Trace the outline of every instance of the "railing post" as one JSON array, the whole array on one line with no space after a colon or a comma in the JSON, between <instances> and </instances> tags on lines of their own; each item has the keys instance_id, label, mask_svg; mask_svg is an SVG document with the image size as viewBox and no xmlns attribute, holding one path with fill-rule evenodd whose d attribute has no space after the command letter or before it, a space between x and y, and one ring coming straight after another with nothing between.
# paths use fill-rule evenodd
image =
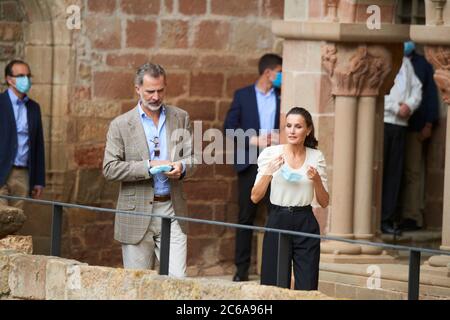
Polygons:
<instances>
[{"instance_id":1,"label":"railing post","mask_svg":"<svg viewBox=\"0 0 450 320\"><path fill-rule=\"evenodd\" d=\"M418 300L419 298L420 275L420 259L421 253L420 251L410 250L409 268L408 291L408 300Z\"/></svg>"},{"instance_id":2,"label":"railing post","mask_svg":"<svg viewBox=\"0 0 450 320\"><path fill-rule=\"evenodd\" d=\"M162 218L161 238L160 261L160 269L159 274L162 275L169 275L169 267L170 245L171 222L171 219L169 218Z\"/></svg>"},{"instance_id":3,"label":"railing post","mask_svg":"<svg viewBox=\"0 0 450 320\"><path fill-rule=\"evenodd\" d=\"M52 204L52 208L53 207L52 215L51 238L51 255L54 256L58 256L58 258L61 254L61 237L62 221L62 217L63 209L61 205Z\"/></svg>"},{"instance_id":4,"label":"railing post","mask_svg":"<svg viewBox=\"0 0 450 320\"><path fill-rule=\"evenodd\" d=\"M277 272L277 287L290 288L289 270L290 266L289 259L289 252L290 240L289 236L279 232L278 237Z\"/></svg>"}]
</instances>

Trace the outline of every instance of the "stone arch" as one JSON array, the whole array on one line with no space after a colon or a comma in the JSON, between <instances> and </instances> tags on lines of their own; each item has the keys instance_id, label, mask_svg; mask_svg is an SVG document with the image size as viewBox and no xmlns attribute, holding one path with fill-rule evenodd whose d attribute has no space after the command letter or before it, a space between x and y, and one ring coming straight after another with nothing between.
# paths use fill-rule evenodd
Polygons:
<instances>
[{"instance_id":1,"label":"stone arch","mask_svg":"<svg viewBox=\"0 0 450 320\"><path fill-rule=\"evenodd\" d=\"M50 0L17 0L24 13L25 18L23 24L24 35L23 40L23 58L30 64L34 76L33 81L33 88L29 95L38 101L41 107L46 155L46 176L47 184L44 198L61 199L67 170L67 159L68 151L66 145L69 99L72 77L74 77L75 64L72 43L72 31L66 27L66 4ZM33 235L35 253L49 253L51 211L51 207L32 205L28 204L28 220L21 233Z\"/></svg>"}]
</instances>

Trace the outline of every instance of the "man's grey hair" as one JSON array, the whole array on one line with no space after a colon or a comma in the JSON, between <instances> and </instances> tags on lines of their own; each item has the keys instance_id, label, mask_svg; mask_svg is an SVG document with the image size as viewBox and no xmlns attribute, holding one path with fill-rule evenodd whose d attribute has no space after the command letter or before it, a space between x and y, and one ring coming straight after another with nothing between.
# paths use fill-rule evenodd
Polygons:
<instances>
[{"instance_id":1,"label":"man's grey hair","mask_svg":"<svg viewBox=\"0 0 450 320\"><path fill-rule=\"evenodd\" d=\"M143 84L143 80L145 75L149 75L153 78L158 78L161 76L163 76L165 80L166 74L164 69L161 65L157 64L150 63L146 63L141 66L138 69L136 73L135 80L135 85L140 86L144 85Z\"/></svg>"}]
</instances>

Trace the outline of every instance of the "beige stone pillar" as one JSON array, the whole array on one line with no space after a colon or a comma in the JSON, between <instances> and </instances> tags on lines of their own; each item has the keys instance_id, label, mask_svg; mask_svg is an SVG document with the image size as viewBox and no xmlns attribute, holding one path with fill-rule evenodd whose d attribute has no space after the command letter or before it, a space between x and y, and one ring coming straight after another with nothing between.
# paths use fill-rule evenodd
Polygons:
<instances>
[{"instance_id":1,"label":"beige stone pillar","mask_svg":"<svg viewBox=\"0 0 450 320\"><path fill-rule=\"evenodd\" d=\"M352 239L353 237L353 221L352 217L353 209L353 186L354 178L356 135L357 102L358 103L357 97L347 96L337 96L335 100L335 124L334 145L335 153L334 151L333 164L334 174L332 188L333 189L332 198L333 207L331 217L331 226L329 235ZM355 253L360 253L352 248L351 251Z\"/></svg>"},{"instance_id":2,"label":"beige stone pillar","mask_svg":"<svg viewBox=\"0 0 450 320\"><path fill-rule=\"evenodd\" d=\"M447 105L447 125L445 157L445 170L444 183L443 206L442 233L442 242L440 248L442 250L450 251L450 112L450 19L450 2L446 0L425 0L426 10L426 26L418 25L411 26L411 39L416 42L425 45L425 52L427 60L432 64L435 70L434 78L444 101ZM450 270L450 256L434 256L429 259L428 264L432 267L442 267L447 270L444 274Z\"/></svg>"},{"instance_id":3,"label":"beige stone pillar","mask_svg":"<svg viewBox=\"0 0 450 320\"><path fill-rule=\"evenodd\" d=\"M442 243L439 249L443 250L450 251L450 46L427 46L425 50L427 59L432 63L435 69L435 74L434 78L438 87L440 90L444 101L447 105L447 125L446 138L445 161L444 193L443 198L443 209L442 232ZM450 256L433 256L428 261L431 266L438 267L450 267Z\"/></svg>"},{"instance_id":4,"label":"beige stone pillar","mask_svg":"<svg viewBox=\"0 0 450 320\"><path fill-rule=\"evenodd\" d=\"M355 189L353 222L354 226L354 233L355 239L366 240L370 241L373 240L374 234L372 207L373 201L373 164L375 145L375 123L377 96L360 97L358 106L357 129L356 164L355 175ZM361 252L364 254L381 254L382 249L370 246L361 246Z\"/></svg>"}]
</instances>

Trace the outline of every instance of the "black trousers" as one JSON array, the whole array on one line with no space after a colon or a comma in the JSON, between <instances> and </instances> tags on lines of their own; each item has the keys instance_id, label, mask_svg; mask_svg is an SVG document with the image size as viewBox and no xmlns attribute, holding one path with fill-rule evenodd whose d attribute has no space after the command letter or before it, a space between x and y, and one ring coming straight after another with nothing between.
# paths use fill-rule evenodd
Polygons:
<instances>
[{"instance_id":1,"label":"black trousers","mask_svg":"<svg viewBox=\"0 0 450 320\"><path fill-rule=\"evenodd\" d=\"M406 138L407 128L402 126L385 123L384 126L384 148L383 179L382 202L382 224L392 224L397 218L397 207L399 196L402 179L404 159Z\"/></svg>"},{"instance_id":2,"label":"black trousers","mask_svg":"<svg viewBox=\"0 0 450 320\"><path fill-rule=\"evenodd\" d=\"M291 279L292 262L293 264L295 283L295 290L318 290L320 251L320 239L298 236L291 236L289 246L289 260L288 269L283 271L288 274L288 278ZM301 207L296 207L291 212L289 208L272 205L267 225L268 228L273 228L315 234L320 234L320 227L312 211L311 206ZM278 242L278 233L266 232L264 237L261 276L261 284L266 285L276 285L277 279Z\"/></svg>"},{"instance_id":3,"label":"black trousers","mask_svg":"<svg viewBox=\"0 0 450 320\"><path fill-rule=\"evenodd\" d=\"M238 198L239 204L239 209L238 224L253 225L257 211L257 205L252 202L250 198L251 197L251 193L257 174L258 166L252 164L245 170L239 173L238 174L238 188L239 194ZM236 229L235 250L235 263L237 270L237 274L241 277L249 276L248 275L251 259L252 237L254 233L250 230ZM268 206L268 213L269 211L270 202L268 201L270 193L270 187L262 201Z\"/></svg>"}]
</instances>

